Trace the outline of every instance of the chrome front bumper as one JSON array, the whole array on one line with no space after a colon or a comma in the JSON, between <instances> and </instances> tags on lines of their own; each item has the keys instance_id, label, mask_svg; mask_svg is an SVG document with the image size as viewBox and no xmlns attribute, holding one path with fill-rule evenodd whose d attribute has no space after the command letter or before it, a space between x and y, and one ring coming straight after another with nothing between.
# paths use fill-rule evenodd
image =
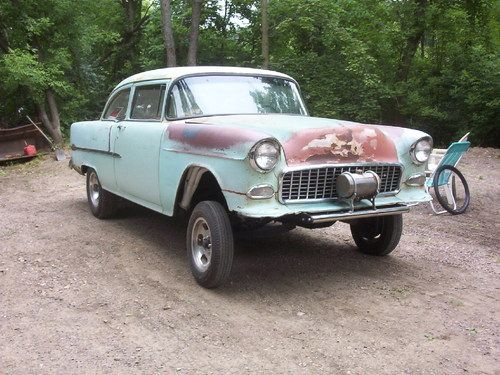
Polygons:
<instances>
[{"instance_id":1,"label":"chrome front bumper","mask_svg":"<svg viewBox=\"0 0 500 375\"><path fill-rule=\"evenodd\" d=\"M351 212L351 211L325 213L307 214L301 215L300 220L303 224L309 225L337 221L344 221L367 218L372 217L385 216L406 213L411 209L406 205L395 205L397 206L384 207L373 209L365 209Z\"/></svg>"}]
</instances>

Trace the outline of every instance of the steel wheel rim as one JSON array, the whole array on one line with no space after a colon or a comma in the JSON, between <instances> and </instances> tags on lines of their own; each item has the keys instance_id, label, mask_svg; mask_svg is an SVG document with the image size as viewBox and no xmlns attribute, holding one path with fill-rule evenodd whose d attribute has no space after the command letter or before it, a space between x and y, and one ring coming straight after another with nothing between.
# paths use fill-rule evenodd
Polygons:
<instances>
[{"instance_id":1,"label":"steel wheel rim","mask_svg":"<svg viewBox=\"0 0 500 375\"><path fill-rule=\"evenodd\" d=\"M89 178L89 193L91 201L94 207L97 207L99 203L100 193L100 186L99 181L95 172L91 172L91 174Z\"/></svg>"},{"instance_id":2,"label":"steel wheel rim","mask_svg":"<svg viewBox=\"0 0 500 375\"><path fill-rule=\"evenodd\" d=\"M194 223L191 235L191 245L192 257L195 268L201 272L205 272L209 267L211 262L212 252L211 232L207 222L204 218L200 217Z\"/></svg>"}]
</instances>

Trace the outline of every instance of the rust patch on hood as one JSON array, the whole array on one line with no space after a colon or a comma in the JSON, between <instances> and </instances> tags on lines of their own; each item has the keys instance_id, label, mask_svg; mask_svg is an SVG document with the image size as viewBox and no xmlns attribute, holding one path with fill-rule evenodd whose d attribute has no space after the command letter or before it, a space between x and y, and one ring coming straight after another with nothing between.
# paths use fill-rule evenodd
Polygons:
<instances>
[{"instance_id":1,"label":"rust patch on hood","mask_svg":"<svg viewBox=\"0 0 500 375\"><path fill-rule=\"evenodd\" d=\"M239 144L254 143L266 137L266 134L252 130L243 128L227 126L221 126L208 123L182 122L170 124L165 135L170 140L175 141L192 148L201 148L217 150L226 150Z\"/></svg>"},{"instance_id":2,"label":"rust patch on hood","mask_svg":"<svg viewBox=\"0 0 500 375\"><path fill-rule=\"evenodd\" d=\"M343 125L333 128L306 129L295 133L290 139L283 144L286 159L289 166L305 164L376 162L387 162L394 163L398 162L397 150L393 141L381 130L375 126L365 125L352 125Z\"/></svg>"}]
</instances>

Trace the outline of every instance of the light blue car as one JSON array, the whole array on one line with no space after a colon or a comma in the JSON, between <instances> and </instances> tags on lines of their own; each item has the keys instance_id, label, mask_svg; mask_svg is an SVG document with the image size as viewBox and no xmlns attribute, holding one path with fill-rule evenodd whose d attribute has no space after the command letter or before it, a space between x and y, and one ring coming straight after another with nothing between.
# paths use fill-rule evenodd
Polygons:
<instances>
[{"instance_id":1,"label":"light blue car","mask_svg":"<svg viewBox=\"0 0 500 375\"><path fill-rule=\"evenodd\" d=\"M360 251L374 255L387 255L398 245L402 231L402 215L413 204L431 200L425 189L425 165L432 149L432 137L420 131L402 128L364 124L309 116L296 83L291 77L277 72L245 68L201 67L156 69L132 76L119 83L111 94L99 120L74 123L71 127L72 167L81 174L86 174L88 203L93 214L100 219L111 217L115 212L118 196L169 216L187 213L190 217L186 236L187 252L192 272L197 282L207 288L215 288L228 280L233 262L233 232L279 224L288 229L298 226L313 228L329 226L338 221L350 224L352 235Z\"/></svg>"}]
</instances>

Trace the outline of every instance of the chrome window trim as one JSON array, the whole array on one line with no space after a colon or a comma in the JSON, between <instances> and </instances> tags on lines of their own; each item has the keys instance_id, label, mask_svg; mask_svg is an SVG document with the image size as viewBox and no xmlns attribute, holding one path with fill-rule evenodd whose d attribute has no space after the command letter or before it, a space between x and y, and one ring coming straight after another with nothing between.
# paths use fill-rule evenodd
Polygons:
<instances>
[{"instance_id":1,"label":"chrome window trim","mask_svg":"<svg viewBox=\"0 0 500 375\"><path fill-rule=\"evenodd\" d=\"M289 172L308 170L326 168L352 167L359 166L371 166L375 167L392 166L399 166L401 169L401 175L398 189L390 192L379 193L377 197L393 196L398 194L401 190L405 168L402 163L392 163L374 162L372 163L357 163L335 164L322 164L306 166L285 167L281 172L279 176L277 196L279 202L284 205L291 204L314 203L327 202L327 201L331 202L342 201L338 198L323 198L311 199L283 200L282 195L283 179L285 174Z\"/></svg>"}]
</instances>

